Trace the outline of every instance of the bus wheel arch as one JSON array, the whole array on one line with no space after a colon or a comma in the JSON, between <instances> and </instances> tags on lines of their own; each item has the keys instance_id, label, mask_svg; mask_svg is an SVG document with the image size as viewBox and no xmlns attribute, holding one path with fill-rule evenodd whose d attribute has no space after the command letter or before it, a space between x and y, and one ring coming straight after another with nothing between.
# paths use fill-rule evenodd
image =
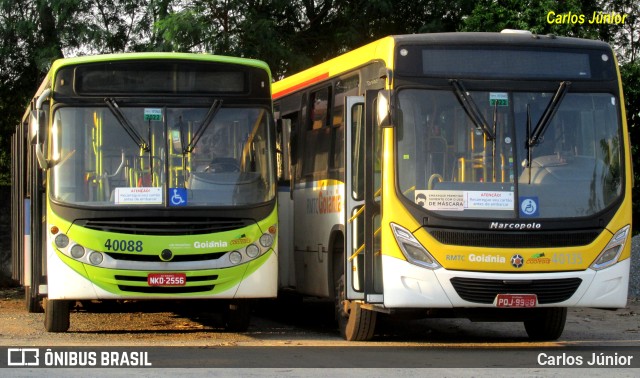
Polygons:
<instances>
[{"instance_id":1,"label":"bus wheel arch","mask_svg":"<svg viewBox=\"0 0 640 378\"><path fill-rule=\"evenodd\" d=\"M329 252L330 250L328 268L332 270L329 273L328 277L333 279L329 283L328 292L331 297L335 298L337 293L336 283L344 273L344 265L345 259L344 255L345 245L344 231L341 225L335 226L330 235L329 242Z\"/></svg>"},{"instance_id":2,"label":"bus wheel arch","mask_svg":"<svg viewBox=\"0 0 640 378\"><path fill-rule=\"evenodd\" d=\"M363 308L361 303L357 301L350 301L346 299L345 289L345 274L344 267L345 261L344 250L344 235L340 230L339 232L332 232L330 246L332 260L331 265L333 271L330 277L333 277L334 288L333 292L335 307L335 317L338 324L341 336L348 341L367 341L373 338L374 334L377 316L377 312Z\"/></svg>"}]
</instances>

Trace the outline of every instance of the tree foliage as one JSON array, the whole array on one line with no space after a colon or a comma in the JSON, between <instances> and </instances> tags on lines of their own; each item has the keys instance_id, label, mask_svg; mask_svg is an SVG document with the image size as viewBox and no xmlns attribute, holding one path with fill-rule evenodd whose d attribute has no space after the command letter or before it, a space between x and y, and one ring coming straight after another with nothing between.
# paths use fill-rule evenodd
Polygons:
<instances>
[{"instance_id":1,"label":"tree foliage","mask_svg":"<svg viewBox=\"0 0 640 378\"><path fill-rule=\"evenodd\" d=\"M535 33L601 39L611 44L618 55L623 77L628 119L632 142L640 139L640 1L631 0L325 0L0 0L0 80L0 184L8 184L9 161L9 136L22 115L25 107L53 60L65 56L132 51L178 51L203 52L257 58L267 61L277 79L384 36L394 34L465 31L499 31L506 28L530 30ZM582 14L588 17L599 11L627 14L625 24L602 25L548 22L549 11L555 14ZM640 167L640 152L635 144L633 156L636 167Z\"/></svg>"}]
</instances>

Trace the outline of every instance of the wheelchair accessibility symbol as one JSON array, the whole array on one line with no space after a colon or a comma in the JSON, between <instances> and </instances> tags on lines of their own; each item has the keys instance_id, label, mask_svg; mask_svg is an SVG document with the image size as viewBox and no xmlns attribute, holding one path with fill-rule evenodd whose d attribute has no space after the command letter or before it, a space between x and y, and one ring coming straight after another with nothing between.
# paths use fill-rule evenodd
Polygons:
<instances>
[{"instance_id":1,"label":"wheelchair accessibility symbol","mask_svg":"<svg viewBox=\"0 0 640 378\"><path fill-rule=\"evenodd\" d=\"M186 206L187 204L187 190L184 188L170 188L170 202L171 206Z\"/></svg>"},{"instance_id":2,"label":"wheelchair accessibility symbol","mask_svg":"<svg viewBox=\"0 0 640 378\"><path fill-rule=\"evenodd\" d=\"M520 217L539 217L539 212L538 197L520 197Z\"/></svg>"}]
</instances>

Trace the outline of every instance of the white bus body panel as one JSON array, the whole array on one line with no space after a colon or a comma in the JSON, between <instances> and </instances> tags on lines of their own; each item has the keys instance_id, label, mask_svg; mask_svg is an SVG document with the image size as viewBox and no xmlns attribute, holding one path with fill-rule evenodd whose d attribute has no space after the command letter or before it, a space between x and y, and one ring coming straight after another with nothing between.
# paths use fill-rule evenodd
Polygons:
<instances>
[{"instance_id":1,"label":"white bus body panel","mask_svg":"<svg viewBox=\"0 0 640 378\"><path fill-rule=\"evenodd\" d=\"M106 291L95 285L90 281L73 270L59 258L52 248L48 248L47 265L48 299L57 299L86 300L115 299L211 299L256 298L277 297L277 272L278 266L276 253L272 253L264 264L257 270L236 285L224 292L217 294L213 297L209 295L197 294L153 295L119 294Z\"/></svg>"},{"instance_id":2,"label":"white bus body panel","mask_svg":"<svg viewBox=\"0 0 640 378\"><path fill-rule=\"evenodd\" d=\"M100 299L104 294L111 295L113 294L104 291L96 286L90 281L76 272L59 258L54 250L50 246L47 249L47 281L48 299ZM49 246L51 240L47 240Z\"/></svg>"},{"instance_id":3,"label":"white bus body panel","mask_svg":"<svg viewBox=\"0 0 640 378\"><path fill-rule=\"evenodd\" d=\"M299 187L295 189L293 195L294 217L293 226L294 254L297 290L304 294L325 297L329 296L329 258L329 241L331 233L337 225L344 224L343 216L344 184L333 180L322 180L309 183L303 188ZM327 181L333 182L327 186Z\"/></svg>"},{"instance_id":4,"label":"white bus body panel","mask_svg":"<svg viewBox=\"0 0 640 378\"><path fill-rule=\"evenodd\" d=\"M250 275L241 281L233 298L273 298L277 297L278 279L278 253L274 250L261 267ZM253 264L256 262L251 262L248 264Z\"/></svg>"},{"instance_id":5,"label":"white bus body panel","mask_svg":"<svg viewBox=\"0 0 640 378\"><path fill-rule=\"evenodd\" d=\"M450 279L456 277L482 279L507 280L530 280L576 278L581 278L582 282L574 294L566 301L552 304L540 305L538 307L582 307L621 308L626 306L630 264L630 259L624 260L608 268L598 271L590 269L582 271L547 273L528 273L518 274L516 278L511 274L491 272L450 271L443 268L431 270L420 267L403 260L382 255L384 290L384 306L388 308L440 308L463 307L496 307L491 304L483 304L466 301L459 296L451 284Z\"/></svg>"}]
</instances>

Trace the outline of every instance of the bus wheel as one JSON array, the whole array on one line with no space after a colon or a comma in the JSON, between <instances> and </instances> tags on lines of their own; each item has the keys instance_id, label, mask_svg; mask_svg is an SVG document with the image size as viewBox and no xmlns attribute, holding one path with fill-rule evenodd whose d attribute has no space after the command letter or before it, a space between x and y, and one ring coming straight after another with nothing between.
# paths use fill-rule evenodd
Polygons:
<instances>
[{"instance_id":1,"label":"bus wheel","mask_svg":"<svg viewBox=\"0 0 640 378\"><path fill-rule=\"evenodd\" d=\"M45 317L44 321L45 329L48 332L66 332L70 326L70 302L66 300L54 300L44 299L44 306Z\"/></svg>"},{"instance_id":2,"label":"bus wheel","mask_svg":"<svg viewBox=\"0 0 640 378\"><path fill-rule=\"evenodd\" d=\"M374 334L377 316L376 312L362 308L360 303L352 301L350 302L345 300L344 281L344 276L341 276L336 285L336 315L341 335L346 341L367 341L371 339Z\"/></svg>"},{"instance_id":3,"label":"bus wheel","mask_svg":"<svg viewBox=\"0 0 640 378\"><path fill-rule=\"evenodd\" d=\"M243 332L247 330L249 326L251 314L251 309L249 301L245 300L236 300L228 303L224 309L222 315L225 330L232 332Z\"/></svg>"},{"instance_id":4,"label":"bus wheel","mask_svg":"<svg viewBox=\"0 0 640 378\"><path fill-rule=\"evenodd\" d=\"M43 313L43 308L40 301L40 298L37 296L34 297L30 286L25 286L24 288L26 309L30 313Z\"/></svg>"},{"instance_id":5,"label":"bus wheel","mask_svg":"<svg viewBox=\"0 0 640 378\"><path fill-rule=\"evenodd\" d=\"M548 341L557 340L563 333L567 315L567 308L541 308L540 311L533 319L524 321L524 327L530 339L537 341Z\"/></svg>"}]
</instances>

